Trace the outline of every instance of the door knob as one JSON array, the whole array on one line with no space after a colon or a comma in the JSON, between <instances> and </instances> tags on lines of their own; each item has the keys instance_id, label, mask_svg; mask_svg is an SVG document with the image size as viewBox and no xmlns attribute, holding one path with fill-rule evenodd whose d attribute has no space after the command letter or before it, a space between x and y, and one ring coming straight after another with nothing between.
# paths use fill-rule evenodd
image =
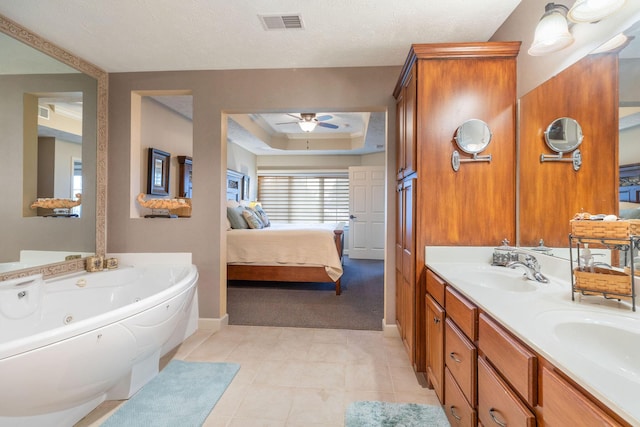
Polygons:
<instances>
[{"instance_id":1,"label":"door knob","mask_svg":"<svg viewBox=\"0 0 640 427\"><path fill-rule=\"evenodd\" d=\"M357 217L353 215L350 215L349 218L353 220L357 219Z\"/></svg>"}]
</instances>

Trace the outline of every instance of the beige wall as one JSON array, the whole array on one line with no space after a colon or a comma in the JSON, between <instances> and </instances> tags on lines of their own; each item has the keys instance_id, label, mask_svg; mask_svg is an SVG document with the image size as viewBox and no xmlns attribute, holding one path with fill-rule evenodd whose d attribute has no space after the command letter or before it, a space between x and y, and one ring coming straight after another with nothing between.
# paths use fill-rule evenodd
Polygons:
<instances>
[{"instance_id":1,"label":"beige wall","mask_svg":"<svg viewBox=\"0 0 640 427\"><path fill-rule=\"evenodd\" d=\"M228 141L227 150L227 168L244 174L250 176L250 200L255 200L257 193L257 181L256 168L257 156L234 143Z\"/></svg>"},{"instance_id":2,"label":"beige wall","mask_svg":"<svg viewBox=\"0 0 640 427\"><path fill-rule=\"evenodd\" d=\"M169 197L177 197L179 185L178 161L177 156L192 156L193 149L192 122L183 116L171 110L147 96L140 96L140 114L133 114L140 123L134 128L139 130L139 135L133 135L131 139L132 158L137 157L131 164L131 190L135 195L147 192L148 168L148 148L155 148L170 153L169 192ZM149 209L140 207L138 203L132 197L130 206L133 218L140 218L149 213ZM159 196L146 196L150 197L161 197Z\"/></svg>"},{"instance_id":3,"label":"beige wall","mask_svg":"<svg viewBox=\"0 0 640 427\"><path fill-rule=\"evenodd\" d=\"M110 74L109 83L109 162L107 244L109 252L191 252L200 274L199 287L199 307L201 317L219 318L226 314L226 265L225 252L226 240L223 223L225 191L224 187L227 164L226 122L222 114L276 110L301 110L386 111L395 118L395 102L391 94L400 71L399 67L212 71L129 73ZM130 178L131 90L190 90L194 101L193 133L194 205L192 218L183 220L159 219L131 219L128 214L130 201L135 195L128 191ZM395 213L393 201L394 187L387 188L389 232L387 238L387 247L392 248ZM387 164L395 164L395 124L391 121L387 130L388 142ZM390 274L385 280L387 306L393 306L395 288ZM385 320L389 324L396 324L391 315ZM392 172L388 181L393 181Z\"/></svg>"}]
</instances>

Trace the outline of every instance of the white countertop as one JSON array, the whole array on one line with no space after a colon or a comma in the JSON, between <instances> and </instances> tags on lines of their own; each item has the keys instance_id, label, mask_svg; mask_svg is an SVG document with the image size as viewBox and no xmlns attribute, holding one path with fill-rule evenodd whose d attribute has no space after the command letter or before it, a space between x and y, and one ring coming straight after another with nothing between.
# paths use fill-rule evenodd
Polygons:
<instances>
[{"instance_id":1,"label":"white countertop","mask_svg":"<svg viewBox=\"0 0 640 427\"><path fill-rule=\"evenodd\" d=\"M522 279L523 270L491 266L493 247L439 247L426 246L426 265L535 351L591 393L632 425L640 426L640 313L632 311L630 303L611 300L598 296L582 296L576 293L574 302L571 297L571 270L568 259L536 254L542 273L550 279L548 284ZM497 274L501 279L489 284L486 277ZM508 286L498 287L501 282Z\"/></svg>"}]
</instances>

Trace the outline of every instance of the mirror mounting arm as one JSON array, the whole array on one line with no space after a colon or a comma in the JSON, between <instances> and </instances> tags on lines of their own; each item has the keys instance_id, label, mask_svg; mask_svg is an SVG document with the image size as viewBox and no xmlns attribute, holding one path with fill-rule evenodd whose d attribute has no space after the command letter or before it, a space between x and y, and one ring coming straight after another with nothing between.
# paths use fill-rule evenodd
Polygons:
<instances>
[{"instance_id":1,"label":"mirror mounting arm","mask_svg":"<svg viewBox=\"0 0 640 427\"><path fill-rule=\"evenodd\" d=\"M577 149L572 152L571 157L563 157L564 153L558 153L557 155L541 154L540 159L540 163L549 162L570 162L573 164L573 168L576 172L580 169L582 162L582 155L579 149Z\"/></svg>"},{"instance_id":2,"label":"mirror mounting arm","mask_svg":"<svg viewBox=\"0 0 640 427\"><path fill-rule=\"evenodd\" d=\"M478 162L491 162L492 158L492 154L484 155L479 155L476 153L474 153L472 158L468 158L464 159L460 158L460 153L455 149L452 154L452 158L451 162L453 170L457 172L459 169L461 163Z\"/></svg>"}]
</instances>

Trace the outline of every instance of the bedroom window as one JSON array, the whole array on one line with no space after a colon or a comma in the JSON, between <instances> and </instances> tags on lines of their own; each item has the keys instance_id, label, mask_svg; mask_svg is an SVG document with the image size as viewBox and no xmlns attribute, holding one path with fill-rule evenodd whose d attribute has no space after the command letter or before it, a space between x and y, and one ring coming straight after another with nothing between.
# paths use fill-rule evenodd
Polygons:
<instances>
[{"instance_id":1,"label":"bedroom window","mask_svg":"<svg viewBox=\"0 0 640 427\"><path fill-rule=\"evenodd\" d=\"M258 176L258 199L271 220L275 222L294 223L324 223L347 222L349 218L349 184L348 173L337 175L277 175Z\"/></svg>"}]
</instances>

